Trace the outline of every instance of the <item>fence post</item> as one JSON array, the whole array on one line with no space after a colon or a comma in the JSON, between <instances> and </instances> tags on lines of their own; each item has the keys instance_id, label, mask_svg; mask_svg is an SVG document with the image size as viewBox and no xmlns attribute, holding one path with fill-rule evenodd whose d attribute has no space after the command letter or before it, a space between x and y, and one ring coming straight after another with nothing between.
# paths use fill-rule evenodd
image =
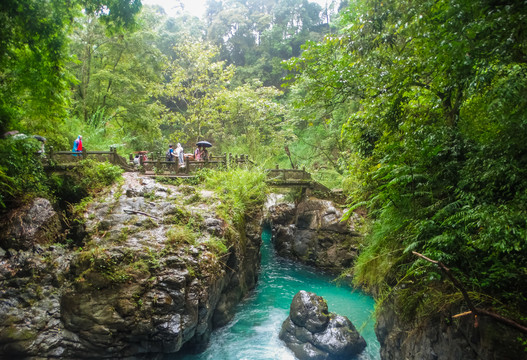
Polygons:
<instances>
[{"instance_id":1,"label":"fence post","mask_svg":"<svg viewBox=\"0 0 527 360\"><path fill-rule=\"evenodd\" d=\"M190 162L189 158L185 158L185 170L186 174L189 174L190 168Z\"/></svg>"},{"instance_id":2,"label":"fence post","mask_svg":"<svg viewBox=\"0 0 527 360\"><path fill-rule=\"evenodd\" d=\"M110 150L112 152L111 157L112 158L111 162L115 165L117 164L117 156L116 147L111 147Z\"/></svg>"},{"instance_id":3,"label":"fence post","mask_svg":"<svg viewBox=\"0 0 527 360\"><path fill-rule=\"evenodd\" d=\"M87 153L85 148L83 148L82 151L82 158L85 159L87 158Z\"/></svg>"},{"instance_id":4,"label":"fence post","mask_svg":"<svg viewBox=\"0 0 527 360\"><path fill-rule=\"evenodd\" d=\"M143 174L147 171L146 170L144 162L144 159L142 155L143 154L140 154L139 159L139 169L142 174Z\"/></svg>"},{"instance_id":5,"label":"fence post","mask_svg":"<svg viewBox=\"0 0 527 360\"><path fill-rule=\"evenodd\" d=\"M227 153L225 153L223 154L224 160L223 158L224 167L227 168Z\"/></svg>"},{"instance_id":6,"label":"fence post","mask_svg":"<svg viewBox=\"0 0 527 360\"><path fill-rule=\"evenodd\" d=\"M49 146L49 160L50 162L53 161L53 146Z\"/></svg>"}]
</instances>

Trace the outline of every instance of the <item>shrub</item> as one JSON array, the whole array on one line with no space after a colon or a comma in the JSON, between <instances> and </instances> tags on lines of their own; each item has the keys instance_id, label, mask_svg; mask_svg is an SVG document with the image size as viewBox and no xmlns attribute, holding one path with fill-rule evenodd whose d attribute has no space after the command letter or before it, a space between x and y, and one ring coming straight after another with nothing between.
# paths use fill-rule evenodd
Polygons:
<instances>
[{"instance_id":1,"label":"shrub","mask_svg":"<svg viewBox=\"0 0 527 360\"><path fill-rule=\"evenodd\" d=\"M9 207L8 203L12 202L16 199L29 199L36 196L46 195L49 191L46 174L44 172L40 156L37 152L41 146L40 142L33 138L22 135L18 136L0 140L0 158L3 162L0 166L0 207Z\"/></svg>"},{"instance_id":2,"label":"shrub","mask_svg":"<svg viewBox=\"0 0 527 360\"><path fill-rule=\"evenodd\" d=\"M252 209L260 208L266 199L267 187L265 181L265 172L256 170L235 169L227 172L219 171L209 173L205 181L205 186L216 191L222 200L219 210L223 212L224 217L227 219L227 215L233 218L236 223L240 222L245 214Z\"/></svg>"},{"instance_id":3,"label":"shrub","mask_svg":"<svg viewBox=\"0 0 527 360\"><path fill-rule=\"evenodd\" d=\"M110 185L120 178L123 171L120 167L111 164L107 162L101 162L91 159L88 159L81 161L80 166L75 169L75 173L79 184L86 192L91 193L97 192L105 187Z\"/></svg>"}]
</instances>

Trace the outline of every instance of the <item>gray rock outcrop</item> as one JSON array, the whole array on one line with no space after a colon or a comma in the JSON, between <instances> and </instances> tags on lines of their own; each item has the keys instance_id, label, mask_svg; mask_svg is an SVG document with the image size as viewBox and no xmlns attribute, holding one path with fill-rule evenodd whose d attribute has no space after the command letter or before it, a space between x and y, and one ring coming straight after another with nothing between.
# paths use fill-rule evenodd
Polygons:
<instances>
[{"instance_id":1,"label":"gray rock outcrop","mask_svg":"<svg viewBox=\"0 0 527 360\"><path fill-rule=\"evenodd\" d=\"M56 242L60 236L61 225L59 217L49 200L42 198L35 198L28 203L21 207L8 213L0 222L0 247L4 249L25 250L31 249L36 245L41 245Z\"/></svg>"},{"instance_id":2,"label":"gray rock outcrop","mask_svg":"<svg viewBox=\"0 0 527 360\"><path fill-rule=\"evenodd\" d=\"M79 247L70 248L67 244L49 245L24 246L18 251L14 246L0 251L0 353L7 358L143 358L154 359L178 352L183 347L203 348L213 328L223 325L233 318L235 306L256 283L260 258L260 215L256 215L238 230L229 220L218 216L215 208L221 203L212 192L187 186L161 186L153 180L125 173L125 183L112 188L110 192L88 205L81 220L86 236Z\"/></svg>"},{"instance_id":3,"label":"gray rock outcrop","mask_svg":"<svg viewBox=\"0 0 527 360\"><path fill-rule=\"evenodd\" d=\"M383 302L383 305L377 313L377 320L375 331L381 346L380 350L381 360L397 360L401 359L414 360L438 360L442 359L455 360L459 359L470 360L527 360L527 354L524 346L518 340L523 336L520 332L497 322L488 317L482 316L478 317L478 326L475 325L473 316L464 316L453 320L452 316L465 311L465 309L452 308L436 315L424 321L410 321L402 317L397 309L398 304L391 298Z\"/></svg>"},{"instance_id":4,"label":"gray rock outcrop","mask_svg":"<svg viewBox=\"0 0 527 360\"><path fill-rule=\"evenodd\" d=\"M353 214L347 221L342 221L343 211L331 201L313 198L309 198L296 205L289 203L280 203L270 206L268 219L272 227L273 243L279 255L327 270L338 272L350 267L353 263L357 256L358 241L361 235L358 229L362 220L358 214Z\"/></svg>"},{"instance_id":5,"label":"gray rock outcrop","mask_svg":"<svg viewBox=\"0 0 527 360\"><path fill-rule=\"evenodd\" d=\"M366 342L347 317L328 312L327 302L321 296L301 290L295 295L290 307L290 314L283 324L279 336L300 360L314 360L347 359L362 352L366 346Z\"/></svg>"}]
</instances>

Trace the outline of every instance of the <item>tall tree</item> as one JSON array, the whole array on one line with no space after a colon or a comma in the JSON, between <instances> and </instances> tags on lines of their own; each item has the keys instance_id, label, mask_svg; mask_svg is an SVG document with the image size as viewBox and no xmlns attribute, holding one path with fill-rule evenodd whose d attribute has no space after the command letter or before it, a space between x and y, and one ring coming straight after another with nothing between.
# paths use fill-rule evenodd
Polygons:
<instances>
[{"instance_id":1,"label":"tall tree","mask_svg":"<svg viewBox=\"0 0 527 360\"><path fill-rule=\"evenodd\" d=\"M174 46L175 59L169 63L165 71L168 81L163 91L163 95L171 104L174 116L170 131L174 140L178 139L182 143L199 141L212 136L213 123L217 120L217 110L214 106L217 96L226 88L234 73L234 67L226 66L224 62L215 60L218 50L212 44L187 41Z\"/></svg>"},{"instance_id":2,"label":"tall tree","mask_svg":"<svg viewBox=\"0 0 527 360\"><path fill-rule=\"evenodd\" d=\"M278 0L256 1L229 0L221 2L209 1L207 17L208 25L207 36L209 40L220 47L220 57L224 60L239 67L235 80L237 84L257 78L261 79L266 86L270 85L279 87L281 83L281 78L284 74L280 62L300 54L301 47L307 39L322 38L323 34L327 32L327 27L323 26L322 8L317 4L306 0Z\"/></svg>"},{"instance_id":3,"label":"tall tree","mask_svg":"<svg viewBox=\"0 0 527 360\"><path fill-rule=\"evenodd\" d=\"M132 147L143 147L154 142L159 135L158 125L163 107L154 100L156 89L163 80L161 69L166 59L155 46L159 34L153 26L159 18L149 11L141 13L133 31L108 34L107 29L96 16L87 16L80 20L74 35L73 49L77 54L78 62L73 69L79 80L75 88L75 100L73 110L87 124L97 128L112 129L119 134L118 136L129 141Z\"/></svg>"},{"instance_id":4,"label":"tall tree","mask_svg":"<svg viewBox=\"0 0 527 360\"><path fill-rule=\"evenodd\" d=\"M63 120L68 98L68 85L71 79L65 67L67 56L67 35L71 30L74 19L81 14L81 8L87 13L96 13L106 21L111 29L133 25L134 16L140 9L140 0L126 2L114 1L73 1L55 0L43 2L35 0L7 0L0 3L0 20L2 24L0 34L0 132L12 127L34 131L57 128L49 125L59 123Z\"/></svg>"}]
</instances>

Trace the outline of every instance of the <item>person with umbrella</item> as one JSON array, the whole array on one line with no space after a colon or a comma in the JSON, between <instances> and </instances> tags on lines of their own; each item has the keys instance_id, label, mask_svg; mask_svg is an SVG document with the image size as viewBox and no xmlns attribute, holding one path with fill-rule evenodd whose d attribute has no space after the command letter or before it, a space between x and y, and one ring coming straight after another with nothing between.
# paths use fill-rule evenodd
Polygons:
<instances>
[{"instance_id":1,"label":"person with umbrella","mask_svg":"<svg viewBox=\"0 0 527 360\"><path fill-rule=\"evenodd\" d=\"M198 146L199 152L199 160L202 160L207 161L208 159L208 151L205 149L208 147L212 147L212 145L210 142L206 141L200 141L196 143L196 146Z\"/></svg>"}]
</instances>

